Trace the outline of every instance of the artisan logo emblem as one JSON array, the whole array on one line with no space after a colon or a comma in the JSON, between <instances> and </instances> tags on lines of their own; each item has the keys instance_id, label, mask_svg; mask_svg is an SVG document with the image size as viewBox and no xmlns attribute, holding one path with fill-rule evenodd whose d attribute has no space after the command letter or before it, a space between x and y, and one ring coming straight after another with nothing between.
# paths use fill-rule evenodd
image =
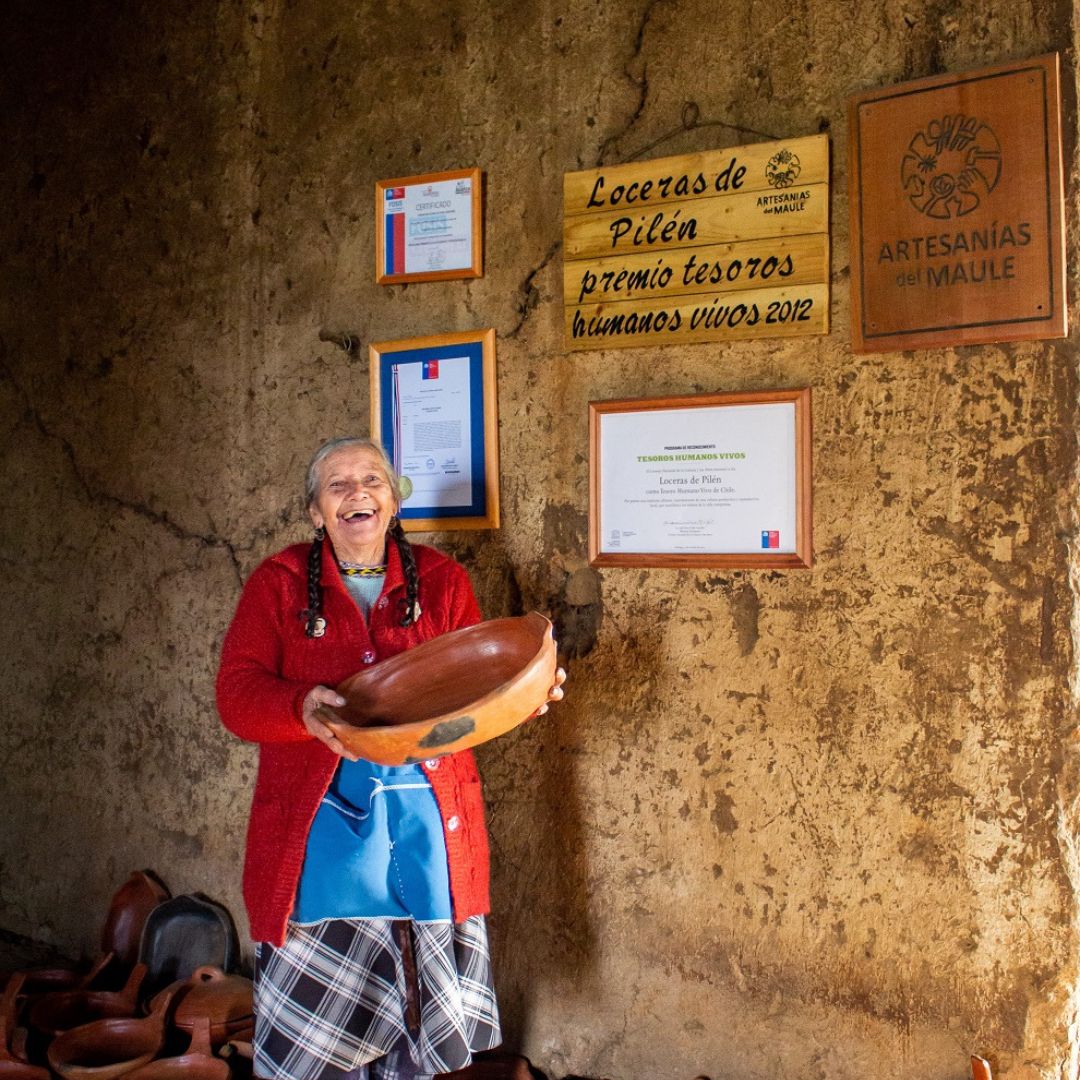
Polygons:
<instances>
[{"instance_id":1,"label":"artisan logo emblem","mask_svg":"<svg viewBox=\"0 0 1080 1080\"><path fill-rule=\"evenodd\" d=\"M797 155L786 149L782 149L770 158L765 167L765 178L771 186L778 189L790 187L796 182L802 170L801 164Z\"/></svg>"},{"instance_id":2,"label":"artisan logo emblem","mask_svg":"<svg viewBox=\"0 0 1080 1080\"><path fill-rule=\"evenodd\" d=\"M940 220L962 217L977 209L998 184L1002 167L1001 147L996 135L986 123L973 117L957 114L932 121L913 136L901 164L901 179L904 190L913 206L926 216Z\"/></svg>"}]
</instances>

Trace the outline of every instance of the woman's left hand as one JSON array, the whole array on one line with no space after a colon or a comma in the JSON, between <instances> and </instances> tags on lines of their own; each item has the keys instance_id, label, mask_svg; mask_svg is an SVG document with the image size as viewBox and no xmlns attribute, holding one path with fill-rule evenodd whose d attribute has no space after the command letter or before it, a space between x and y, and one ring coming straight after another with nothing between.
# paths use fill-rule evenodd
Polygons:
<instances>
[{"instance_id":1,"label":"woman's left hand","mask_svg":"<svg viewBox=\"0 0 1080 1080\"><path fill-rule=\"evenodd\" d=\"M555 685L549 690L547 702L541 706L536 712L534 716L542 715L548 711L550 702L562 700L564 696L562 686L567 677L565 670L560 667L556 669L555 680Z\"/></svg>"}]
</instances>

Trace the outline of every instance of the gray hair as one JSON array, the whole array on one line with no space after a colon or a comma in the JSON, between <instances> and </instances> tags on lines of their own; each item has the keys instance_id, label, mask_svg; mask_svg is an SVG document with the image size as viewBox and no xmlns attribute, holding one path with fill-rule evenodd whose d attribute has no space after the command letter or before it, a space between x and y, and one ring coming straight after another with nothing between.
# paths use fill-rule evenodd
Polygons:
<instances>
[{"instance_id":1,"label":"gray hair","mask_svg":"<svg viewBox=\"0 0 1080 1080\"><path fill-rule=\"evenodd\" d=\"M401 481L383 446L370 438L354 436L339 436L326 441L316 450L309 463L305 479L304 502L305 506L309 506L313 503L318 492L318 471L323 461L338 450L353 448L368 450L378 457L397 502L401 501Z\"/></svg>"}]
</instances>

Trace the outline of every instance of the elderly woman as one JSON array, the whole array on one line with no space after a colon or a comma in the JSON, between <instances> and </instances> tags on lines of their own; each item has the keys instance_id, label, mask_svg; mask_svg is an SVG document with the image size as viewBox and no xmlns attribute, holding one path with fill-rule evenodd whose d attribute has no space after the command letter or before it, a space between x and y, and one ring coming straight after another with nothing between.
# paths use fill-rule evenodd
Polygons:
<instances>
[{"instance_id":1,"label":"elderly woman","mask_svg":"<svg viewBox=\"0 0 1080 1080\"><path fill-rule=\"evenodd\" d=\"M220 717L231 732L260 746L259 768L248 833L243 889L256 950L255 1075L269 1080L412 1080L466 1067L474 1054L501 1042L485 926L488 898L488 847L479 777L470 750L417 764L392 768L353 758L319 717L319 706L344 704L332 687L361 668L482 618L463 567L430 547L409 545L397 517L401 484L381 446L366 439L333 439L318 449L307 471L306 505L316 533L312 544L296 544L262 562L246 584L223 644L217 687ZM549 700L563 696L557 684Z\"/></svg>"}]
</instances>

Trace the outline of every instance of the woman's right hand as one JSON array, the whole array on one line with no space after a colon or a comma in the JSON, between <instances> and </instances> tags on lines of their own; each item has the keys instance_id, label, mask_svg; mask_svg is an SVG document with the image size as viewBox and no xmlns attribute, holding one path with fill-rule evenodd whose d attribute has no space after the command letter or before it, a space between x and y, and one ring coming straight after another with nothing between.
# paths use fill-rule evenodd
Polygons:
<instances>
[{"instance_id":1,"label":"woman's right hand","mask_svg":"<svg viewBox=\"0 0 1080 1080\"><path fill-rule=\"evenodd\" d=\"M351 761L357 761L359 756L349 751L332 730L320 717L318 710L320 705L327 705L338 707L345 705L345 699L328 687L320 685L313 688L304 698L302 710L302 721L308 732L339 756Z\"/></svg>"}]
</instances>

